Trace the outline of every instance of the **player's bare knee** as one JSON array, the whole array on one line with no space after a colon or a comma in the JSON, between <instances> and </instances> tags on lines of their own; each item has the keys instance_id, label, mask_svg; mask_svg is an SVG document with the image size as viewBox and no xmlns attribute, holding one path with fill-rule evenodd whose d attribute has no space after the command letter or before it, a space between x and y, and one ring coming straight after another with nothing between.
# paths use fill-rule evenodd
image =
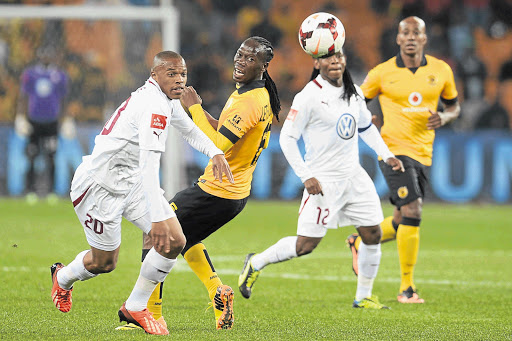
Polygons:
<instances>
[{"instance_id":1,"label":"player's bare knee","mask_svg":"<svg viewBox=\"0 0 512 341\"><path fill-rule=\"evenodd\" d=\"M367 245L375 245L380 243L382 236L382 231L379 224L374 226L358 227L358 231L361 237L363 243Z\"/></svg>"},{"instance_id":2,"label":"player's bare knee","mask_svg":"<svg viewBox=\"0 0 512 341\"><path fill-rule=\"evenodd\" d=\"M302 248L298 249L297 250L297 255L298 257L306 255L311 253L315 248L315 246L303 246Z\"/></svg>"},{"instance_id":3,"label":"player's bare knee","mask_svg":"<svg viewBox=\"0 0 512 341\"><path fill-rule=\"evenodd\" d=\"M297 256L299 257L302 256L312 253L318 244L316 243L306 242L304 243L298 243L296 247Z\"/></svg>"},{"instance_id":4,"label":"player's bare knee","mask_svg":"<svg viewBox=\"0 0 512 341\"><path fill-rule=\"evenodd\" d=\"M422 202L421 198L418 199L408 204L401 207L401 213L402 217L406 217L418 219L421 219L422 211Z\"/></svg>"},{"instance_id":5,"label":"player's bare knee","mask_svg":"<svg viewBox=\"0 0 512 341\"><path fill-rule=\"evenodd\" d=\"M105 261L107 262L96 263L92 263L90 266L87 270L95 274L100 274L112 272L116 267L116 262L114 261Z\"/></svg>"}]
</instances>

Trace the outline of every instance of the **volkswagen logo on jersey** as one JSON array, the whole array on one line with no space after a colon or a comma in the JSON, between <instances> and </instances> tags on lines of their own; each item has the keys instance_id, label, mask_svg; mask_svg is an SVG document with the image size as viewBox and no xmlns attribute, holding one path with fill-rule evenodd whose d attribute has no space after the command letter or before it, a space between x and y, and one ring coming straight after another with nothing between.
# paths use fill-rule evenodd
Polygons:
<instances>
[{"instance_id":1,"label":"volkswagen logo on jersey","mask_svg":"<svg viewBox=\"0 0 512 341\"><path fill-rule=\"evenodd\" d=\"M418 92L413 92L409 95L408 100L411 105L418 106L422 101L422 95Z\"/></svg>"},{"instance_id":2,"label":"volkswagen logo on jersey","mask_svg":"<svg viewBox=\"0 0 512 341\"><path fill-rule=\"evenodd\" d=\"M343 139L347 140L353 137L355 133L356 125L355 119L352 115L348 113L343 113L338 120L336 128L337 134Z\"/></svg>"}]
</instances>

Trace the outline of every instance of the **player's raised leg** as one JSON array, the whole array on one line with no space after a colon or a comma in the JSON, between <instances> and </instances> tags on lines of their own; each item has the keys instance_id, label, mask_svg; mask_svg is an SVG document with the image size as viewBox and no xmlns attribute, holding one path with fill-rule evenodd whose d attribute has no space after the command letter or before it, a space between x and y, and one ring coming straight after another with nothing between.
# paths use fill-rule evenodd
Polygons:
<instances>
[{"instance_id":1,"label":"player's raised leg","mask_svg":"<svg viewBox=\"0 0 512 341\"><path fill-rule=\"evenodd\" d=\"M244 265L238 281L239 289L243 297L250 298L256 280L265 266L285 261L311 253L316 247L318 245L322 238L318 238L299 236L289 236L281 239L275 244L271 246L261 253L252 254L248 254L245 259Z\"/></svg>"},{"instance_id":2,"label":"player's raised leg","mask_svg":"<svg viewBox=\"0 0 512 341\"><path fill-rule=\"evenodd\" d=\"M233 303L234 295L233 290L228 286L223 284L216 272L205 247L203 243L197 243L184 252L184 257L188 264L207 289L213 307L217 329L231 329L233 325L234 321Z\"/></svg>"},{"instance_id":3,"label":"player's raised leg","mask_svg":"<svg viewBox=\"0 0 512 341\"><path fill-rule=\"evenodd\" d=\"M79 253L76 257L68 266L64 266L60 263L56 263L51 267L52 279L52 299L56 307L63 312L68 312L71 308L72 302L71 297L71 293L73 289L73 285L77 280L84 281L95 277L99 274L111 272L115 268L119 251L119 247L112 251L105 251L92 247L91 250L86 250Z\"/></svg>"}]
</instances>

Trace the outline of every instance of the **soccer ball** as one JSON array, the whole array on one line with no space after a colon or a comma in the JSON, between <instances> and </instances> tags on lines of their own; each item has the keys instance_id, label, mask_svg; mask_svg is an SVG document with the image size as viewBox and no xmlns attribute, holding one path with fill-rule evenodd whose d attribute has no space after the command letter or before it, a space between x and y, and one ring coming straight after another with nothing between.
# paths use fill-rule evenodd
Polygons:
<instances>
[{"instance_id":1,"label":"soccer ball","mask_svg":"<svg viewBox=\"0 0 512 341\"><path fill-rule=\"evenodd\" d=\"M305 52L315 58L319 58L332 55L340 51L345 41L345 31L342 22L335 16L331 14L323 12L319 12L311 15L304 20L301 25L298 36L300 45Z\"/></svg>"}]
</instances>

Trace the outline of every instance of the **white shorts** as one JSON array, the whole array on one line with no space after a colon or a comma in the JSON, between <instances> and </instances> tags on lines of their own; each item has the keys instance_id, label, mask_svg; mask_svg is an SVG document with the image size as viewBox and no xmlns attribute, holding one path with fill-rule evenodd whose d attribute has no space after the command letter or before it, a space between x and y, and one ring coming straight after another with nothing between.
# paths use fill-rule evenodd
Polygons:
<instances>
[{"instance_id":1,"label":"white shorts","mask_svg":"<svg viewBox=\"0 0 512 341\"><path fill-rule=\"evenodd\" d=\"M151 223L148 200L144 194L141 182L136 183L128 194L117 194L110 192L99 185L83 170L78 169L73 179L70 196L74 206L75 211L84 229L87 240L90 246L105 251L112 251L118 248L121 243L121 227L122 217L124 217L135 225L144 232L148 234L151 229ZM161 198L162 205L170 206L162 194ZM174 212L170 210L174 216Z\"/></svg>"},{"instance_id":2,"label":"white shorts","mask_svg":"<svg viewBox=\"0 0 512 341\"><path fill-rule=\"evenodd\" d=\"M299 211L299 215L297 231L297 235L308 237L323 237L327 234L327 229L334 229L345 226L353 225L357 227L364 226L374 226L380 224L383 220L383 215L380 200L375 188L373 182L361 166L361 171L352 177L348 179L336 182L321 182L323 195L310 195L305 188Z\"/></svg>"}]
</instances>

